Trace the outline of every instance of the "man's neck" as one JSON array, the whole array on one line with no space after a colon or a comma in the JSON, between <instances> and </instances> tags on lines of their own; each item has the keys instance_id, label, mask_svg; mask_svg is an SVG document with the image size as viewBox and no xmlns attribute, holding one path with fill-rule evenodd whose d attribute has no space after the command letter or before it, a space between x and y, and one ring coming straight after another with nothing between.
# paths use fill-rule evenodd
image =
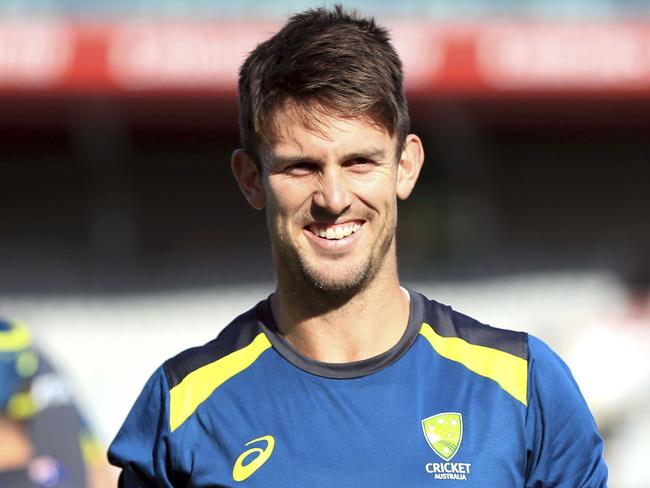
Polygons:
<instances>
[{"instance_id":1,"label":"man's neck","mask_svg":"<svg viewBox=\"0 0 650 488\"><path fill-rule=\"evenodd\" d=\"M346 296L325 293L310 287L290 287L279 283L271 304L273 314L281 333L298 352L314 360L332 363L343 363L362 360L378 355L388 350L398 342L406 330L409 314L409 296L399 285L396 269L392 276L378 277L356 293Z\"/></svg>"}]
</instances>

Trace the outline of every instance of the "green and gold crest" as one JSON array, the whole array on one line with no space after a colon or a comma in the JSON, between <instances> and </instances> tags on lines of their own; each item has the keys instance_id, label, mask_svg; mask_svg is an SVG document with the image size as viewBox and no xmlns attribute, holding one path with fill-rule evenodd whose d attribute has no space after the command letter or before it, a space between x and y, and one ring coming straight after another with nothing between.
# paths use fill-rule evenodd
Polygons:
<instances>
[{"instance_id":1,"label":"green and gold crest","mask_svg":"<svg viewBox=\"0 0 650 488\"><path fill-rule=\"evenodd\" d=\"M462 417L460 413L452 412L445 412L427 418L422 420L422 424L424 435L430 447L445 461L449 461L455 455L459 448L462 440L463 429L462 422Z\"/></svg>"}]
</instances>

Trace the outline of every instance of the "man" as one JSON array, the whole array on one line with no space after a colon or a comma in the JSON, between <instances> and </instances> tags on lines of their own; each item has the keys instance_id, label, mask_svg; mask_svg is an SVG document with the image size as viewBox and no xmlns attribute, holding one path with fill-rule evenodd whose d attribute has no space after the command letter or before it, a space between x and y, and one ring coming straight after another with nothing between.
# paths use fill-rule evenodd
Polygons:
<instances>
[{"instance_id":1,"label":"man","mask_svg":"<svg viewBox=\"0 0 650 488\"><path fill-rule=\"evenodd\" d=\"M33 344L29 330L22 323L0 319L0 487L23 488L42 487L55 488L108 487L115 484L114 478L105 459L104 450L90 432L75 405L66 383Z\"/></svg>"},{"instance_id":2,"label":"man","mask_svg":"<svg viewBox=\"0 0 650 488\"><path fill-rule=\"evenodd\" d=\"M566 367L542 342L525 334L490 328L399 285L396 260L397 199L406 199L415 185L424 157L420 139L409 132L409 117L403 92L401 65L384 29L339 8L310 10L291 18L284 28L250 53L241 70L239 83L242 148L233 153L232 170L245 197L255 209L265 209L277 279L276 292L227 326L216 340L170 359L152 376L109 450L110 461L122 467L121 486L414 487L438 483L461 487L605 486L607 470L602 458L602 443L591 416Z\"/></svg>"}]
</instances>

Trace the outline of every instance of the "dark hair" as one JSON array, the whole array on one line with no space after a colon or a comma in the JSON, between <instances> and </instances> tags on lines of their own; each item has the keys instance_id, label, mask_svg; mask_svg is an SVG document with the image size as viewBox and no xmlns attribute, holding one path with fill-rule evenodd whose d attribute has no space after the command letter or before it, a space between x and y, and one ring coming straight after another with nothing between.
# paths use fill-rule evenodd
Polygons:
<instances>
[{"instance_id":1,"label":"dark hair","mask_svg":"<svg viewBox=\"0 0 650 488\"><path fill-rule=\"evenodd\" d=\"M320 116L327 115L348 118L364 118L386 129L391 136L397 134L397 150L401 150L410 128L408 109L403 90L403 77L401 61L391 43L388 32L375 24L373 18L360 18L356 12L347 12L338 4L331 11L324 8L310 9L291 17L281 30L253 50L241 66L239 82L240 124L241 142L245 150L258 162L260 142L269 143L278 135L274 117L279 109L290 108L309 129L319 130Z\"/></svg>"}]
</instances>

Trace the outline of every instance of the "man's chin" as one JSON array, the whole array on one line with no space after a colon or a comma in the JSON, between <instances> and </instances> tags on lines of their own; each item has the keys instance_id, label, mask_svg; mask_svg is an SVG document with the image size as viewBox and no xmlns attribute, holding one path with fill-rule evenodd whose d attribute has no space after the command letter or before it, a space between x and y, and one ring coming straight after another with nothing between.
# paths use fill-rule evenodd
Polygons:
<instances>
[{"instance_id":1,"label":"man's chin","mask_svg":"<svg viewBox=\"0 0 650 488\"><path fill-rule=\"evenodd\" d=\"M315 289L328 294L344 294L357 291L363 287L367 280L368 274L367 270L358 271L353 273L343 273L339 274L329 273L320 273L303 267L302 272L303 276L308 285Z\"/></svg>"}]
</instances>

